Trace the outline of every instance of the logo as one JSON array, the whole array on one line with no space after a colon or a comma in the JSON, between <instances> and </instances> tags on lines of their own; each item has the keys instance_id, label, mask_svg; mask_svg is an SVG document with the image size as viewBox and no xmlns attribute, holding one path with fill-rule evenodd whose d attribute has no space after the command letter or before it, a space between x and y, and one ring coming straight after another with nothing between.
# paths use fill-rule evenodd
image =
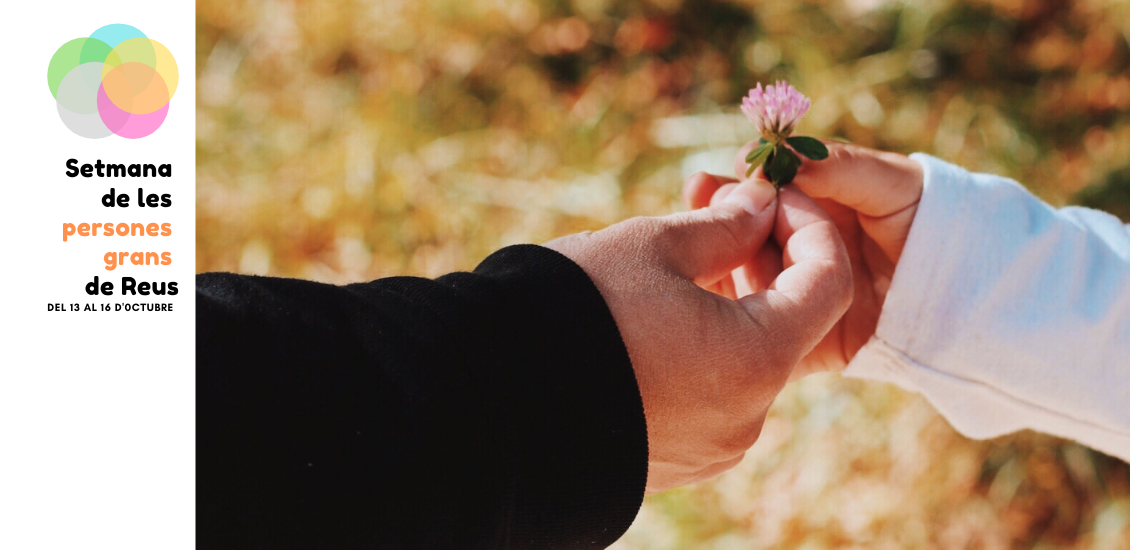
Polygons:
<instances>
[{"instance_id":1,"label":"logo","mask_svg":"<svg viewBox=\"0 0 1130 550\"><path fill-rule=\"evenodd\" d=\"M48 69L48 86L56 100L59 116L68 129L82 137L97 139L115 134L124 138L135 139L150 135L160 127L167 115L170 101L177 87L179 74L174 57L164 45L149 38L137 28L123 24L111 24L98 29L88 37L71 40L59 48L52 57Z\"/></svg>"}]
</instances>

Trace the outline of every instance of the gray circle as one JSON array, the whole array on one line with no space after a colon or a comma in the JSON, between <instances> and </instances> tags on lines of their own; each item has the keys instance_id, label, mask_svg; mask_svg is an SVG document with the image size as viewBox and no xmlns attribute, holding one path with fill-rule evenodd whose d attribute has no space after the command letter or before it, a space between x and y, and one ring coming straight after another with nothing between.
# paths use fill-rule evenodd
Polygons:
<instances>
[{"instance_id":1,"label":"gray circle","mask_svg":"<svg viewBox=\"0 0 1130 550\"><path fill-rule=\"evenodd\" d=\"M67 73L60 83L56 98L59 115L66 127L79 136L94 139L107 137L113 133L106 125L98 112L97 101L98 91L101 84L103 63L93 62L79 65Z\"/></svg>"},{"instance_id":2,"label":"gray circle","mask_svg":"<svg viewBox=\"0 0 1130 550\"><path fill-rule=\"evenodd\" d=\"M99 113L79 114L70 111L58 103L58 110L60 117L69 130L82 137L93 139L98 139L110 136L113 132L109 129L103 121Z\"/></svg>"},{"instance_id":3,"label":"gray circle","mask_svg":"<svg viewBox=\"0 0 1130 550\"><path fill-rule=\"evenodd\" d=\"M69 71L60 82L56 97L57 103L74 113L81 114L97 113L97 96L102 80L103 63L92 62L79 65Z\"/></svg>"}]
</instances>

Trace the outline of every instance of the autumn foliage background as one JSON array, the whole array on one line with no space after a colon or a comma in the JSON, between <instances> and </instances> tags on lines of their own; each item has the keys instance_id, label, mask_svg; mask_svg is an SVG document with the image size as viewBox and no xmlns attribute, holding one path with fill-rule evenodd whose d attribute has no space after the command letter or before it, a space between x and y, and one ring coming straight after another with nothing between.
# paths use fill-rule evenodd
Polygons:
<instances>
[{"instance_id":1,"label":"autumn foliage background","mask_svg":"<svg viewBox=\"0 0 1130 550\"><path fill-rule=\"evenodd\" d=\"M224 270L298 277L341 283L399 274L430 276L471 268L489 252L511 243L538 242L638 215L657 215L683 209L678 199L682 179L700 169L728 173L736 147L757 135L736 109L743 92L757 82L785 77L815 101L798 132L903 152L924 151L972 169L1013 176L1053 204L1084 203L1130 218L1130 2L1115 0L836 1L578 0L197 0L197 271ZM886 386L821 375L791 386L779 397L760 440L739 467L714 481L652 497L617 549L880 548L1130 548L1130 467L1071 443L1027 432L981 443L960 437L920 398Z\"/></svg>"}]
</instances>

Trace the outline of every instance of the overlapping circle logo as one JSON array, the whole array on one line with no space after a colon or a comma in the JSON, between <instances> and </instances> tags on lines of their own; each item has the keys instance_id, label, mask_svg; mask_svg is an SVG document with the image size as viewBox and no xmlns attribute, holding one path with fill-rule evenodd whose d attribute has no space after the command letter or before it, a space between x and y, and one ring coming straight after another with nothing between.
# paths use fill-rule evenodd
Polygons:
<instances>
[{"instance_id":1,"label":"overlapping circle logo","mask_svg":"<svg viewBox=\"0 0 1130 550\"><path fill-rule=\"evenodd\" d=\"M71 40L59 48L51 59L48 70L48 83L63 122L72 132L83 137L97 139L113 134L132 139L148 136L158 129L164 121L177 86L179 74L174 57L164 45L149 38L137 28L123 24L111 24L98 29L88 37Z\"/></svg>"}]
</instances>

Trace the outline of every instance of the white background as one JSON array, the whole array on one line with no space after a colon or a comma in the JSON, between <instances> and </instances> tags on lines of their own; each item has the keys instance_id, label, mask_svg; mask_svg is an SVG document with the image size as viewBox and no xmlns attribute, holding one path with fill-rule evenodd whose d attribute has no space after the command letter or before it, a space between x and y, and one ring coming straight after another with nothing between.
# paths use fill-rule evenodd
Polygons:
<instances>
[{"instance_id":1,"label":"white background","mask_svg":"<svg viewBox=\"0 0 1130 550\"><path fill-rule=\"evenodd\" d=\"M2 193L0 200L0 306L3 312L0 334L0 549L170 549L194 547L195 473L194 304L195 60L193 1L55 1L5 3L3 44L8 60L0 91L3 108ZM146 138L130 140L114 136L94 141L73 135L61 122L47 84L47 65L58 46L112 22L132 25L169 48L179 65L180 81L163 126ZM128 179L67 178L65 163L71 157L86 162L173 164L173 178ZM172 237L88 237L62 242L63 222L171 222ZM96 275L119 286L123 274L141 280L178 282L178 296L108 297L88 297L82 287ZM174 313L47 312L48 303L144 302L173 302ZM103 269L103 254L109 250L172 252L172 266L127 266L110 272ZM136 187L172 195L172 208L136 208ZM129 209L102 208L100 198L111 186L134 195Z\"/></svg>"}]
</instances>

